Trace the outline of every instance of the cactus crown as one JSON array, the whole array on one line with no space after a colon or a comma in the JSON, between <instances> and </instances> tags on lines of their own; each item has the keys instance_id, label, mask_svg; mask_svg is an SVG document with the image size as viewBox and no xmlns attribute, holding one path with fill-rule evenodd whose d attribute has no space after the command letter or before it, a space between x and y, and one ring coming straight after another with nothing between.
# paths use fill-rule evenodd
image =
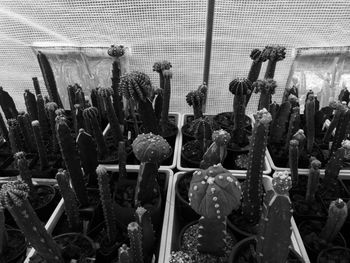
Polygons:
<instances>
[{"instance_id":1,"label":"cactus crown","mask_svg":"<svg viewBox=\"0 0 350 263\"><path fill-rule=\"evenodd\" d=\"M222 146L227 145L231 139L231 138L230 134L226 131L222 129L218 130L217 130L212 133L212 141L216 143L217 145Z\"/></svg>"},{"instance_id":2,"label":"cactus crown","mask_svg":"<svg viewBox=\"0 0 350 263\"><path fill-rule=\"evenodd\" d=\"M254 49L251 51L250 58L255 62L264 62L268 59L266 57L262 56L262 51L258 49Z\"/></svg>"},{"instance_id":3,"label":"cactus crown","mask_svg":"<svg viewBox=\"0 0 350 263\"><path fill-rule=\"evenodd\" d=\"M153 71L155 71L159 73L160 73L164 70L169 70L172 66L170 62L165 60L163 61L159 61L154 63L153 67Z\"/></svg>"},{"instance_id":4,"label":"cactus crown","mask_svg":"<svg viewBox=\"0 0 350 263\"><path fill-rule=\"evenodd\" d=\"M190 205L194 211L203 216L210 219L219 219L228 215L232 212L233 209L237 209L240 205L241 191L241 187L237 179L227 170L220 164L209 167L208 169L194 172L190 185L189 194Z\"/></svg>"},{"instance_id":5,"label":"cactus crown","mask_svg":"<svg viewBox=\"0 0 350 263\"><path fill-rule=\"evenodd\" d=\"M275 80L268 78L270 79L258 80L253 83L252 87L254 88L255 93L261 92L262 93L267 93L274 94L277 86L277 84Z\"/></svg>"},{"instance_id":6,"label":"cactus crown","mask_svg":"<svg viewBox=\"0 0 350 263\"><path fill-rule=\"evenodd\" d=\"M321 168L321 162L319 160L315 159L313 159L310 164L310 167L316 170Z\"/></svg>"},{"instance_id":7,"label":"cactus crown","mask_svg":"<svg viewBox=\"0 0 350 263\"><path fill-rule=\"evenodd\" d=\"M305 140L306 138L306 137L303 130L301 129L300 129L293 135L293 139L298 141L299 143Z\"/></svg>"},{"instance_id":8,"label":"cactus crown","mask_svg":"<svg viewBox=\"0 0 350 263\"><path fill-rule=\"evenodd\" d=\"M173 74L173 72L171 70L167 69L166 69L162 71L164 78L168 78L168 79L172 78Z\"/></svg>"},{"instance_id":9,"label":"cactus crown","mask_svg":"<svg viewBox=\"0 0 350 263\"><path fill-rule=\"evenodd\" d=\"M2 185L1 191L2 193L0 197L1 197L0 203L4 206L6 207L21 206L24 200L26 200L28 196L29 190L29 188L27 184L26 184L21 180L15 180L17 181L12 181Z\"/></svg>"},{"instance_id":10,"label":"cactus crown","mask_svg":"<svg viewBox=\"0 0 350 263\"><path fill-rule=\"evenodd\" d=\"M258 111L257 112L256 117L256 121L265 125L266 126L272 121L272 117L270 113L264 108L262 110Z\"/></svg>"},{"instance_id":11,"label":"cactus crown","mask_svg":"<svg viewBox=\"0 0 350 263\"><path fill-rule=\"evenodd\" d=\"M92 107L89 107L83 110L83 117L88 119L97 118L98 116L98 109L96 107L90 106Z\"/></svg>"},{"instance_id":12,"label":"cactus crown","mask_svg":"<svg viewBox=\"0 0 350 263\"><path fill-rule=\"evenodd\" d=\"M25 153L22 151L20 152L18 152L14 154L14 156L17 161L20 160L26 159Z\"/></svg>"},{"instance_id":13,"label":"cactus crown","mask_svg":"<svg viewBox=\"0 0 350 263\"><path fill-rule=\"evenodd\" d=\"M170 156L171 152L171 148L168 142L164 138L159 135L157 135L150 133L145 134L141 134L135 139L132 144L133 151L136 157L140 162L144 162L159 163Z\"/></svg>"},{"instance_id":14,"label":"cactus crown","mask_svg":"<svg viewBox=\"0 0 350 263\"><path fill-rule=\"evenodd\" d=\"M298 146L299 145L299 141L295 139L291 139L293 140L290 140L289 144L292 146Z\"/></svg>"},{"instance_id":15,"label":"cactus crown","mask_svg":"<svg viewBox=\"0 0 350 263\"><path fill-rule=\"evenodd\" d=\"M193 91L190 91L186 96L186 102L187 102L189 106L197 105L201 105L203 102L205 98L207 91L207 86L204 82L203 84L199 86L197 90Z\"/></svg>"},{"instance_id":16,"label":"cactus crown","mask_svg":"<svg viewBox=\"0 0 350 263\"><path fill-rule=\"evenodd\" d=\"M123 56L125 53L125 49L123 45L111 45L111 46L108 50L107 52L109 56L114 57L118 57L116 58Z\"/></svg>"},{"instance_id":17,"label":"cactus crown","mask_svg":"<svg viewBox=\"0 0 350 263\"><path fill-rule=\"evenodd\" d=\"M49 102L45 104L45 108L49 111L53 111L54 112L58 109L58 105L54 102Z\"/></svg>"},{"instance_id":18,"label":"cactus crown","mask_svg":"<svg viewBox=\"0 0 350 263\"><path fill-rule=\"evenodd\" d=\"M277 45L275 46L266 46L262 53L263 53L262 55L263 57L272 61L279 61L284 59L286 54L285 49L286 51L286 48L282 46Z\"/></svg>"},{"instance_id":19,"label":"cactus crown","mask_svg":"<svg viewBox=\"0 0 350 263\"><path fill-rule=\"evenodd\" d=\"M284 195L287 194L292 186L292 181L290 175L289 177L288 171L282 171L278 172L278 171L273 174L272 185L274 191L278 194Z\"/></svg>"},{"instance_id":20,"label":"cactus crown","mask_svg":"<svg viewBox=\"0 0 350 263\"><path fill-rule=\"evenodd\" d=\"M99 97L100 96L106 98L107 98L113 95L113 89L109 87L100 87L98 90Z\"/></svg>"},{"instance_id":21,"label":"cactus crown","mask_svg":"<svg viewBox=\"0 0 350 263\"><path fill-rule=\"evenodd\" d=\"M232 80L229 85L229 90L232 94L237 95L245 95L250 94L252 88L252 84L251 81L246 78L237 78L233 80Z\"/></svg>"},{"instance_id":22,"label":"cactus crown","mask_svg":"<svg viewBox=\"0 0 350 263\"><path fill-rule=\"evenodd\" d=\"M347 204L340 198L337 199L331 202L330 207L333 206L338 207L336 208L341 209Z\"/></svg>"},{"instance_id":23,"label":"cactus crown","mask_svg":"<svg viewBox=\"0 0 350 263\"><path fill-rule=\"evenodd\" d=\"M153 91L151 82L149 76L142 72L136 71L132 71L132 72L124 74L125 75L121 76L119 88L119 93L123 94L123 96L127 99L133 99L137 101L145 101L151 95Z\"/></svg>"}]
</instances>

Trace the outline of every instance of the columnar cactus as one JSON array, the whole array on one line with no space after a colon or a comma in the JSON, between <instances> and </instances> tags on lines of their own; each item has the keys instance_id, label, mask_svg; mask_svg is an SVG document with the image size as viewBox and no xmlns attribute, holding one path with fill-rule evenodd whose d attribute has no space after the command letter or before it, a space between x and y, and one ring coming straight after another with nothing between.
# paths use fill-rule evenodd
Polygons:
<instances>
[{"instance_id":1,"label":"columnar cactus","mask_svg":"<svg viewBox=\"0 0 350 263\"><path fill-rule=\"evenodd\" d=\"M110 176L107 171L105 167L101 166L97 166L96 172L98 179L99 189L101 202L103 210L107 233L108 240L110 244L114 244L116 242L117 236L117 224L113 207L113 201L110 189Z\"/></svg>"},{"instance_id":2,"label":"columnar cactus","mask_svg":"<svg viewBox=\"0 0 350 263\"><path fill-rule=\"evenodd\" d=\"M1 189L0 202L2 206L6 207L16 221L17 225L22 231L29 242L39 255L48 262L57 263L64 263L60 249L49 234L47 232L44 226L37 216L27 199L28 195L28 186L20 180L16 181L9 182L3 185Z\"/></svg>"},{"instance_id":3,"label":"columnar cactus","mask_svg":"<svg viewBox=\"0 0 350 263\"><path fill-rule=\"evenodd\" d=\"M143 259L142 240L142 230L138 223L136 222L130 222L127 228L130 241L130 249L129 253L130 253L133 259L132 263L144 263Z\"/></svg>"},{"instance_id":4,"label":"columnar cactus","mask_svg":"<svg viewBox=\"0 0 350 263\"><path fill-rule=\"evenodd\" d=\"M342 199L338 198L337 200L331 202L328 212L328 216L326 224L322 230L320 234L320 238L321 238L327 242L327 244L332 243L332 242L338 234L342 227L347 217L348 212L348 208L347 205Z\"/></svg>"},{"instance_id":5,"label":"columnar cactus","mask_svg":"<svg viewBox=\"0 0 350 263\"><path fill-rule=\"evenodd\" d=\"M266 46L264 50L263 51L261 56L269 60L268 63L265 74L265 79L273 79L274 77L276 66L277 62L285 59L286 51L285 53L286 48L281 46L277 46L279 45L275 46Z\"/></svg>"},{"instance_id":6,"label":"columnar cactus","mask_svg":"<svg viewBox=\"0 0 350 263\"><path fill-rule=\"evenodd\" d=\"M18 123L20 127L23 136L24 142L24 143L26 146L27 152L32 152L32 153L36 152L37 149L36 148L35 141L33 137L33 132L29 115L28 114L24 112L20 112L17 118Z\"/></svg>"},{"instance_id":7,"label":"columnar cactus","mask_svg":"<svg viewBox=\"0 0 350 263\"><path fill-rule=\"evenodd\" d=\"M207 150L212 134L212 127L208 118L209 117L205 117L203 118L196 119L192 122L191 126L191 130L195 131L194 132L194 136L197 141L201 142L200 146L203 153Z\"/></svg>"},{"instance_id":8,"label":"columnar cactus","mask_svg":"<svg viewBox=\"0 0 350 263\"><path fill-rule=\"evenodd\" d=\"M348 109L344 109L346 110L341 110L339 121L336 127L335 135L334 136L332 146L330 152L331 155L335 153L340 146L341 148L342 141L346 138L347 132L347 128L348 124L350 121L350 110Z\"/></svg>"},{"instance_id":9,"label":"columnar cactus","mask_svg":"<svg viewBox=\"0 0 350 263\"><path fill-rule=\"evenodd\" d=\"M123 244L118 250L118 256L119 260L118 263L133 263L132 258L130 254L130 248L125 244Z\"/></svg>"},{"instance_id":10,"label":"columnar cactus","mask_svg":"<svg viewBox=\"0 0 350 263\"><path fill-rule=\"evenodd\" d=\"M244 146L248 144L248 140L247 135L244 129L245 127L245 117L246 95L251 93L252 87L252 83L248 79L242 78L242 79L238 78L231 81L229 85L229 90L234 96L233 107L233 111L232 118L234 122L233 135L234 142L240 146Z\"/></svg>"},{"instance_id":11,"label":"columnar cactus","mask_svg":"<svg viewBox=\"0 0 350 263\"><path fill-rule=\"evenodd\" d=\"M24 152L19 152L14 155L17 167L18 167L19 173L21 180L28 185L29 190L29 194L31 198L35 198L36 197L36 193L32 180L32 175L30 170L29 169L28 161L27 160Z\"/></svg>"},{"instance_id":12,"label":"columnar cactus","mask_svg":"<svg viewBox=\"0 0 350 263\"><path fill-rule=\"evenodd\" d=\"M193 262L190 256L186 253L182 251L172 251L170 255L169 263L193 263Z\"/></svg>"},{"instance_id":13,"label":"columnar cactus","mask_svg":"<svg viewBox=\"0 0 350 263\"><path fill-rule=\"evenodd\" d=\"M160 122L162 130L162 133L165 134L167 125L169 121L168 117L169 111L170 102L171 90L171 83L170 79L171 79L173 74L171 70L169 69L164 69L162 75L163 73L164 81L164 88L162 96L163 96L163 102L162 107L161 118Z\"/></svg>"},{"instance_id":14,"label":"columnar cactus","mask_svg":"<svg viewBox=\"0 0 350 263\"><path fill-rule=\"evenodd\" d=\"M41 94L41 91L39 83L37 77L33 77L32 79L35 92L36 96L37 95Z\"/></svg>"},{"instance_id":15,"label":"columnar cactus","mask_svg":"<svg viewBox=\"0 0 350 263\"><path fill-rule=\"evenodd\" d=\"M7 140L8 140L8 130L3 117L1 113L0 114L0 131L2 136Z\"/></svg>"},{"instance_id":16,"label":"columnar cactus","mask_svg":"<svg viewBox=\"0 0 350 263\"><path fill-rule=\"evenodd\" d=\"M55 130L56 123L55 121L56 115L55 111L59 108L55 102L49 102L45 104L45 107L48 114L51 131L51 148L53 153L57 153L59 149L56 133L56 128Z\"/></svg>"},{"instance_id":17,"label":"columnar cactus","mask_svg":"<svg viewBox=\"0 0 350 263\"><path fill-rule=\"evenodd\" d=\"M142 248L143 252L144 260L145 263L152 262L154 251L155 237L154 232L153 225L151 221L151 216L149 211L144 208L140 206L136 209L135 213L136 221L141 228L142 230Z\"/></svg>"},{"instance_id":18,"label":"columnar cactus","mask_svg":"<svg viewBox=\"0 0 350 263\"><path fill-rule=\"evenodd\" d=\"M37 102L38 118L37 120L39 121L40 125L41 134L44 141L48 141L49 139L49 124L46 113L45 107L45 103L42 95L40 93L37 97Z\"/></svg>"},{"instance_id":19,"label":"columnar cactus","mask_svg":"<svg viewBox=\"0 0 350 263\"><path fill-rule=\"evenodd\" d=\"M293 136L300 128L301 121L300 116L300 108L298 107L294 107L292 110L292 112L290 118L289 123L286 140L286 149L288 148L290 140L291 140Z\"/></svg>"},{"instance_id":20,"label":"columnar cactus","mask_svg":"<svg viewBox=\"0 0 350 263\"><path fill-rule=\"evenodd\" d=\"M120 91L127 100L135 100L138 104L138 111L144 127L146 132L151 132L155 134L159 134L158 122L153 108L151 100L149 98L152 91L152 87L151 82L149 76L144 73L135 71L128 73L124 74L121 78L120 87L119 85Z\"/></svg>"},{"instance_id":21,"label":"columnar cactus","mask_svg":"<svg viewBox=\"0 0 350 263\"><path fill-rule=\"evenodd\" d=\"M170 70L170 69L172 66L170 62L165 60L163 61L159 61L154 63L153 67L153 71L159 73L160 86L158 86L162 89L164 89L164 80L163 71L166 70Z\"/></svg>"},{"instance_id":22,"label":"columnar cactus","mask_svg":"<svg viewBox=\"0 0 350 263\"><path fill-rule=\"evenodd\" d=\"M17 120L15 119L8 119L7 124L8 122L9 131L9 135L8 133L9 138L9 142L11 147L11 152L14 154L24 149L21 136L20 128Z\"/></svg>"},{"instance_id":23,"label":"columnar cactus","mask_svg":"<svg viewBox=\"0 0 350 263\"><path fill-rule=\"evenodd\" d=\"M29 115L31 119L31 121L36 120L38 120L38 112L35 95L28 89L26 89L24 93L24 99L26 108Z\"/></svg>"},{"instance_id":24,"label":"columnar cactus","mask_svg":"<svg viewBox=\"0 0 350 263\"><path fill-rule=\"evenodd\" d=\"M5 224L5 212L4 214L5 206L4 208L0 202L0 261L1 263L5 263L7 262L6 260L5 253L7 248L8 242L8 237L7 230ZM0 201L2 198L3 197L0 197ZM0 191L0 195L2 194Z\"/></svg>"},{"instance_id":25,"label":"columnar cactus","mask_svg":"<svg viewBox=\"0 0 350 263\"><path fill-rule=\"evenodd\" d=\"M87 191L85 185L85 183L80 165L80 159L76 149L76 146L71 134L70 130L66 122L66 119L62 116L56 116L56 130L60 148L62 156L68 171L71 176L71 180L73 188L80 203L83 207L88 205Z\"/></svg>"},{"instance_id":26,"label":"columnar cactus","mask_svg":"<svg viewBox=\"0 0 350 263\"><path fill-rule=\"evenodd\" d=\"M75 134L78 135L79 131L81 128L85 129L85 124L83 116L83 106L80 105L82 104L76 104L74 105L74 109L75 121L74 126Z\"/></svg>"},{"instance_id":27,"label":"columnar cactus","mask_svg":"<svg viewBox=\"0 0 350 263\"><path fill-rule=\"evenodd\" d=\"M307 143L307 153L311 153L315 139L315 101L313 93L310 93L307 98L306 100L305 107L305 113L304 111L306 127Z\"/></svg>"},{"instance_id":28,"label":"columnar cactus","mask_svg":"<svg viewBox=\"0 0 350 263\"><path fill-rule=\"evenodd\" d=\"M292 182L287 172L275 172L272 181L272 189L267 192L264 198L264 202L262 214L259 224L259 228L257 238L257 244L256 248L257 252L257 259L258 263L263 263L286 262L289 252L289 247L291 243L291 236L292 230L291 226L292 208L288 192L292 186Z\"/></svg>"},{"instance_id":29,"label":"columnar cactus","mask_svg":"<svg viewBox=\"0 0 350 263\"><path fill-rule=\"evenodd\" d=\"M258 106L258 110L260 110L264 108L269 109L269 107L272 101L272 96L275 92L277 85L276 81L272 79L266 79L262 80L258 80L251 85L254 89L255 94L260 92L260 97Z\"/></svg>"},{"instance_id":30,"label":"columnar cactus","mask_svg":"<svg viewBox=\"0 0 350 263\"><path fill-rule=\"evenodd\" d=\"M56 175L56 178L62 198L64 199L64 203L65 211L69 225L70 229L73 231L80 231L82 228L82 221L79 215L79 208L75 193L74 192L70 185L69 175L67 171L62 169L59 169Z\"/></svg>"},{"instance_id":31,"label":"columnar cactus","mask_svg":"<svg viewBox=\"0 0 350 263\"><path fill-rule=\"evenodd\" d=\"M18 114L15 104L12 98L9 94L8 92L4 91L2 86L0 86L0 105L5 115L6 120L7 119L16 118Z\"/></svg>"},{"instance_id":32,"label":"columnar cactus","mask_svg":"<svg viewBox=\"0 0 350 263\"><path fill-rule=\"evenodd\" d=\"M223 163L226 157L227 153L227 145L229 142L231 138L230 134L226 131L222 129L220 130L214 131L212 135L212 143L207 150L203 156L203 159L200 164L200 168L202 169L206 169L211 166L219 163Z\"/></svg>"},{"instance_id":33,"label":"columnar cactus","mask_svg":"<svg viewBox=\"0 0 350 263\"><path fill-rule=\"evenodd\" d=\"M150 204L154 198L154 192L158 191L159 186L157 182L156 177L158 171L159 165L162 161L169 157L171 153L171 148L167 141L159 135L155 135L151 133L146 134L141 134L133 141L132 146L135 157L141 162L141 166L138 177L137 182L135 193L135 204L138 205L139 204L143 206L146 204Z\"/></svg>"},{"instance_id":34,"label":"columnar cactus","mask_svg":"<svg viewBox=\"0 0 350 263\"><path fill-rule=\"evenodd\" d=\"M265 109L257 112L257 116L252 133L252 135L248 157L249 158L248 162L247 175L245 182L245 190L243 193L242 210L244 218L252 225L257 224L260 217L261 210L260 206L263 193L262 188L262 175L264 167L264 162L265 154L267 143L267 138L269 129L269 125L271 121L271 116L269 112Z\"/></svg>"},{"instance_id":35,"label":"columnar cactus","mask_svg":"<svg viewBox=\"0 0 350 263\"><path fill-rule=\"evenodd\" d=\"M299 148L299 141L292 139L289 143L289 164L291 175L293 186L295 186L296 187L299 183L298 164L299 156L300 155Z\"/></svg>"},{"instance_id":36,"label":"columnar cactus","mask_svg":"<svg viewBox=\"0 0 350 263\"><path fill-rule=\"evenodd\" d=\"M315 195L318 189L319 183L320 172L321 162L316 159L314 159L311 161L308 178L307 189L305 200L310 203L314 202L315 200Z\"/></svg>"},{"instance_id":37,"label":"columnar cactus","mask_svg":"<svg viewBox=\"0 0 350 263\"><path fill-rule=\"evenodd\" d=\"M199 219L198 252L213 254L221 257L224 253L226 234L226 217L234 210L239 208L241 195L241 187L237 179L227 170L219 164L208 168L208 169L194 172L190 185L188 196L192 209L202 217Z\"/></svg>"},{"instance_id":38,"label":"columnar cactus","mask_svg":"<svg viewBox=\"0 0 350 263\"><path fill-rule=\"evenodd\" d=\"M119 142L118 149L118 157L119 175L122 177L126 177L127 173L126 167L127 155L126 151L125 142L123 141L121 142Z\"/></svg>"},{"instance_id":39,"label":"columnar cactus","mask_svg":"<svg viewBox=\"0 0 350 263\"><path fill-rule=\"evenodd\" d=\"M291 108L291 104L289 101L285 101L287 102L282 103L279 108L276 115L271 124L270 134L270 138L269 138L271 143L279 143L283 141L283 143L285 138L284 136L286 131L289 124L289 119Z\"/></svg>"},{"instance_id":40,"label":"columnar cactus","mask_svg":"<svg viewBox=\"0 0 350 263\"><path fill-rule=\"evenodd\" d=\"M34 120L36 121L32 121L32 125L34 136L38 151L40 164L40 170L42 171L46 170L49 166L49 163L45 145L43 140L40 127L42 125L38 122L40 121Z\"/></svg>"},{"instance_id":41,"label":"columnar cactus","mask_svg":"<svg viewBox=\"0 0 350 263\"><path fill-rule=\"evenodd\" d=\"M328 143L332 133L337 126L339 122L340 118L344 112L345 112L347 107L340 102L338 102L334 105L335 111L333 118L326 132L325 133L323 140L326 143Z\"/></svg>"},{"instance_id":42,"label":"columnar cactus","mask_svg":"<svg viewBox=\"0 0 350 263\"><path fill-rule=\"evenodd\" d=\"M300 155L301 151L303 151L306 139L306 137L303 130L301 129L300 129L293 135L292 139L295 140L297 140L299 144L298 149L299 147L299 153Z\"/></svg>"},{"instance_id":43,"label":"columnar cactus","mask_svg":"<svg viewBox=\"0 0 350 263\"><path fill-rule=\"evenodd\" d=\"M262 65L262 63L266 61L267 58L263 56L262 57L262 52L258 49L253 49L251 52L250 57L252 60L252 62L250 70L247 79L252 83L254 83L258 79Z\"/></svg>"},{"instance_id":44,"label":"columnar cactus","mask_svg":"<svg viewBox=\"0 0 350 263\"><path fill-rule=\"evenodd\" d=\"M203 117L202 107L206 97L208 87L207 89L207 87L206 83L201 84L196 91L190 91L186 96L186 101L188 105L193 107L194 119L197 119Z\"/></svg>"}]
</instances>

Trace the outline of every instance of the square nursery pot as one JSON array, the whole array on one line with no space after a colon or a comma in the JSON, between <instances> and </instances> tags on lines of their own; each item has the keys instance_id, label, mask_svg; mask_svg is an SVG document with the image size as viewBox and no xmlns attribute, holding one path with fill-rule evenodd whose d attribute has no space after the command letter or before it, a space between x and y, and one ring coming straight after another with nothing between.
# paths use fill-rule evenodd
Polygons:
<instances>
[{"instance_id":1,"label":"square nursery pot","mask_svg":"<svg viewBox=\"0 0 350 263\"><path fill-rule=\"evenodd\" d=\"M181 171L192 171L199 168L199 164L190 163L183 158L182 154L183 146L194 138L184 132L184 127L188 126L188 123L193 120L193 114L183 114L181 119L180 132L179 145L177 153L178 154L177 159L177 169ZM228 148L228 153L226 158L223 164L223 166L231 172L237 174L244 174L248 171L240 168L235 164L236 156L242 154L247 154L249 150L246 150L241 152L231 151ZM263 174L271 174L271 168L268 161L265 156L264 169ZM212 120L214 117L214 115L204 115L209 117ZM214 125L213 130L221 129L219 127L215 127ZM248 120L249 117L252 121L251 117L246 116Z\"/></svg>"},{"instance_id":2,"label":"square nursery pot","mask_svg":"<svg viewBox=\"0 0 350 263\"><path fill-rule=\"evenodd\" d=\"M163 263L164 261L166 242L168 230L169 217L170 211L170 206L171 192L173 188L173 171L169 169L159 168L159 176L158 180L163 193L162 197L162 218L161 233L159 238L156 242L156 246L158 246L156 256L157 259L153 262ZM47 230L52 236L56 236L61 229L65 229L65 220L66 222L64 211L64 201L65 200L61 199L58 204L45 226ZM93 240L97 236L96 231L100 231L104 224L103 220L97 223L95 228L91 231L86 234ZM127 166L127 172L132 174L136 177L140 167ZM116 165L104 165L106 169L110 172L118 172L120 168ZM32 256L36 254L35 249L30 248L26 258L24 262L29 263ZM97 218L103 217L103 211L98 211ZM100 245L94 241L95 248ZM90 261L94 263L94 260Z\"/></svg>"},{"instance_id":3,"label":"square nursery pot","mask_svg":"<svg viewBox=\"0 0 350 263\"><path fill-rule=\"evenodd\" d=\"M173 151L172 155L161 163L160 166L161 169L174 169L176 166L178 154L179 149L181 132L180 133L181 125L181 114L176 112L170 112L169 114L169 118L170 122L176 125L178 129L177 128L177 132L176 136L172 136L168 138L164 138L167 140ZM140 162L137 160L132 151L131 146L133 139L128 139L127 152L127 165L137 167L139 167ZM104 130L103 134L107 139L109 128L110 130L110 125L108 124ZM119 162L116 160L113 161L100 163L103 164L116 164ZM125 130L124 135L129 138L129 136Z\"/></svg>"},{"instance_id":4,"label":"square nursery pot","mask_svg":"<svg viewBox=\"0 0 350 263\"><path fill-rule=\"evenodd\" d=\"M174 175L174 179L172 193L170 201L170 211L168 227L168 231L165 250L164 255L164 262L169 262L170 258L171 252L179 250L178 243L178 239L181 229L189 223L194 220L198 219L200 215L197 215L197 218L183 218L184 210L178 208L182 206L179 200L176 196L175 186L178 179L186 173L184 172L179 172ZM291 221L292 229L292 233L291 237L292 245L293 249L303 258L306 263L310 262L303 243L301 238L297 227L293 217L292 217ZM265 190L268 190L272 188L272 178L264 174L263 179L263 185ZM241 174L237 174L233 173L235 177L239 180L245 180L245 175ZM238 237L236 241L240 241Z\"/></svg>"}]
</instances>

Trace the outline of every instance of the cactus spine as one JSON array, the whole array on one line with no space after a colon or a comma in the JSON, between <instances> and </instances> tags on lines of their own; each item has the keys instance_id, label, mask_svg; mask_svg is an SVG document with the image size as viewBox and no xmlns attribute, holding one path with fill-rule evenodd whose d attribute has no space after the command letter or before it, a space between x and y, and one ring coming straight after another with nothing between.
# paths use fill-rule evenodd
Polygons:
<instances>
[{"instance_id":1,"label":"cactus spine","mask_svg":"<svg viewBox=\"0 0 350 263\"><path fill-rule=\"evenodd\" d=\"M31 121L38 120L38 112L35 95L34 94L29 91L31 90L26 89L24 93L24 99L26 108L29 115L31 119Z\"/></svg>"},{"instance_id":2,"label":"cactus spine","mask_svg":"<svg viewBox=\"0 0 350 263\"><path fill-rule=\"evenodd\" d=\"M57 135L61 151L62 156L68 171L71 176L71 180L73 188L80 203L84 207L88 205L87 192L82 172L80 165L80 159L78 154L76 148L74 141L71 135L69 127L66 123L66 119L62 116L58 116L56 119L56 127Z\"/></svg>"},{"instance_id":3,"label":"cactus spine","mask_svg":"<svg viewBox=\"0 0 350 263\"><path fill-rule=\"evenodd\" d=\"M132 255L133 261L131 262L136 263L144 263L143 259L142 240L142 230L138 223L134 222L130 222L127 228L130 241L130 252L128 252Z\"/></svg>"},{"instance_id":4,"label":"cactus spine","mask_svg":"<svg viewBox=\"0 0 350 263\"><path fill-rule=\"evenodd\" d=\"M32 121L32 125L34 136L38 151L40 163L40 167L41 171L42 171L46 170L49 166L49 163L47 155L46 148L44 144L41 132L40 125L39 121L35 120L36 121Z\"/></svg>"},{"instance_id":5,"label":"cactus spine","mask_svg":"<svg viewBox=\"0 0 350 263\"><path fill-rule=\"evenodd\" d=\"M45 103L43 98L41 94L40 93L37 97L37 102L38 118L40 125L41 134L44 141L48 141L49 139L49 124L46 113L45 107Z\"/></svg>"},{"instance_id":6,"label":"cactus spine","mask_svg":"<svg viewBox=\"0 0 350 263\"><path fill-rule=\"evenodd\" d=\"M55 117L56 119L56 114L55 112L58 108L57 104L54 102L47 102L45 106L47 113L48 111L49 120L51 131L51 148L53 153L57 153L59 149L58 147L58 143L57 139L55 125L56 127Z\"/></svg>"},{"instance_id":7,"label":"cactus spine","mask_svg":"<svg viewBox=\"0 0 350 263\"><path fill-rule=\"evenodd\" d=\"M29 115L28 114L24 112L20 112L17 118L24 140L24 143L28 152L36 152L36 147L35 142L33 136L33 132Z\"/></svg>"},{"instance_id":8,"label":"cactus spine","mask_svg":"<svg viewBox=\"0 0 350 263\"><path fill-rule=\"evenodd\" d=\"M314 94L310 93L307 98L305 104L305 114L304 112L305 118L306 127L307 143L307 153L311 153L315 139L315 103Z\"/></svg>"},{"instance_id":9,"label":"cactus spine","mask_svg":"<svg viewBox=\"0 0 350 263\"><path fill-rule=\"evenodd\" d=\"M291 173L292 182L294 187L295 187L300 184L299 183L298 165L299 155L299 143L298 141L293 139L289 143L289 165Z\"/></svg>"},{"instance_id":10,"label":"cactus spine","mask_svg":"<svg viewBox=\"0 0 350 263\"><path fill-rule=\"evenodd\" d=\"M326 224L322 230L320 234L320 237L325 240L328 244L332 242L338 234L342 227L347 217L348 212L348 208L347 205L342 199L338 198L337 200L331 202L328 212L328 216Z\"/></svg>"},{"instance_id":11,"label":"cactus spine","mask_svg":"<svg viewBox=\"0 0 350 263\"><path fill-rule=\"evenodd\" d=\"M291 203L288 192L292 185L291 178L289 177L287 172L275 172L272 181L273 190L269 190L265 195L262 215L259 223L259 227L257 239L257 248L256 246L258 263L263 263L286 262L289 252L289 247L291 243L291 238L290 238L292 230L291 225L291 220L292 214Z\"/></svg>"},{"instance_id":12,"label":"cactus spine","mask_svg":"<svg viewBox=\"0 0 350 263\"><path fill-rule=\"evenodd\" d=\"M65 170L59 169L56 175L57 182L60 190L61 195L64 200L64 203L65 211L69 225L70 229L77 232L81 230L82 228L82 222L79 215L79 210L78 203L76 199L76 196L72 188L70 187L69 176L68 172Z\"/></svg>"},{"instance_id":13,"label":"cactus spine","mask_svg":"<svg viewBox=\"0 0 350 263\"><path fill-rule=\"evenodd\" d=\"M272 97L272 96L275 92L275 90L277 86L276 82L272 79L266 79L264 80L257 80L257 81L253 83L252 87L254 88L255 93L261 92L260 93L259 103L258 106L258 110L260 110L264 108L268 110L271 103Z\"/></svg>"},{"instance_id":14,"label":"cactus spine","mask_svg":"<svg viewBox=\"0 0 350 263\"><path fill-rule=\"evenodd\" d=\"M44 226L37 216L27 199L28 193L28 186L20 180L17 181L9 182L3 185L1 189L1 204L7 208L15 220L18 226L24 234L30 244L34 247L38 254L48 262L56 263L63 263L64 261L62 257L60 249L49 234L47 232Z\"/></svg>"},{"instance_id":15,"label":"cactus spine","mask_svg":"<svg viewBox=\"0 0 350 263\"><path fill-rule=\"evenodd\" d=\"M262 174L264 167L264 162L265 154L267 143L267 139L269 127L269 123L271 122L271 116L269 112L265 109L257 112L257 117L256 122L253 129L250 147L248 157L248 161L247 176L245 182L245 191L243 191L243 195L242 210L244 218L251 224L257 224L259 219L261 210L260 206L263 192L262 191Z\"/></svg>"},{"instance_id":16,"label":"cactus spine","mask_svg":"<svg viewBox=\"0 0 350 263\"><path fill-rule=\"evenodd\" d=\"M206 97L207 91L207 86L204 82L203 84L199 86L197 90L193 91L190 91L186 96L186 101L188 105L193 107L194 120L195 119L197 119L203 117L203 114L202 109L204 101Z\"/></svg>"},{"instance_id":17,"label":"cactus spine","mask_svg":"<svg viewBox=\"0 0 350 263\"><path fill-rule=\"evenodd\" d=\"M315 201L315 195L317 191L319 183L320 170L319 172L319 170L321 166L321 162L316 159L315 159L311 161L308 178L307 189L305 200L310 203Z\"/></svg>"}]
</instances>

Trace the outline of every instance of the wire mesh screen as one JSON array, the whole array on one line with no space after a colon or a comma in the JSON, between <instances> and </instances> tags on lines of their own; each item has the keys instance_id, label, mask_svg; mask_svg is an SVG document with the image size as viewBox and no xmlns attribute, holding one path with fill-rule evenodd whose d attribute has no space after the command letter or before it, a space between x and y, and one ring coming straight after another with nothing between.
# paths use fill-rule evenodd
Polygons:
<instances>
[{"instance_id":1,"label":"wire mesh screen","mask_svg":"<svg viewBox=\"0 0 350 263\"><path fill-rule=\"evenodd\" d=\"M155 61L166 59L172 62L173 68L171 111L191 112L185 101L185 96L188 91L195 89L201 84L203 71L206 9L206 0L168 0L99 1L83 0L79 1L63 0L48 1L40 0L33 1L1 0L0 5L0 83L13 97L19 109L24 109L23 93L24 89L32 89L32 76L38 76L43 90L44 85L39 66L35 56L30 47L33 42L54 42L85 46L90 44L105 46L112 44L123 44L129 47L131 52L130 63L130 70L140 70L150 75L154 85L158 86L158 74L152 71L152 66ZM279 100L284 89L292 61L292 48L299 47L348 45L350 38L349 16L350 4L349 0L260 0L240 1L216 0L212 54L207 110L210 113L232 110L232 96L228 90L228 84L235 77L246 77L251 63L249 56L251 48L262 48L269 43L287 46L287 55L285 60L278 63L275 78L279 86L274 99ZM249 111L255 111L257 96L253 96L249 107ZM261 76L264 72L264 65Z\"/></svg>"}]
</instances>

